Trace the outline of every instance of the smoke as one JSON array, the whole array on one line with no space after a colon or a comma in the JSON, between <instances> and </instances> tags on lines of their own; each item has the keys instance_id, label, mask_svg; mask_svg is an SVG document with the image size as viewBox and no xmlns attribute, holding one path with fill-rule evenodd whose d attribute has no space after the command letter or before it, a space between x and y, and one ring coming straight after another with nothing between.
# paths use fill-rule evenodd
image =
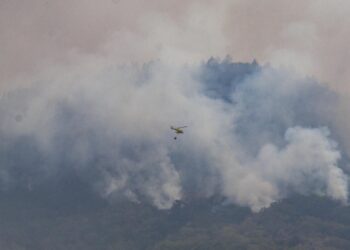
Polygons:
<instances>
[{"instance_id":1,"label":"smoke","mask_svg":"<svg viewBox=\"0 0 350 250\"><path fill-rule=\"evenodd\" d=\"M241 204L248 204L255 211L268 206L273 202L287 196L292 193L307 194L325 195L344 202L347 200L347 178L341 169L337 167L337 162L340 157L340 153L336 149L335 142L326 137L330 134L326 128L312 129L298 127L288 128L285 134L286 145L280 148L272 144L266 144L260 150L257 157L245 167L247 171L243 176L236 189L243 191L236 192L231 190L231 185L228 186L226 192ZM226 183L231 183L229 179Z\"/></svg>"},{"instance_id":2,"label":"smoke","mask_svg":"<svg viewBox=\"0 0 350 250\"><path fill-rule=\"evenodd\" d=\"M348 196L346 165L341 165L341 159L346 158L348 150L341 131L337 131L339 103L339 95L312 79L299 77L293 73L260 66L256 63L234 63L228 58L222 61L213 59L199 65L186 66L158 61L142 65L121 66L110 57L84 56L78 64L44 68L40 73L26 80L21 87L9 88L3 94L0 100L0 184L3 192L15 189L37 190L53 183L64 185L66 176L73 176L107 199L124 197L136 202L149 202L160 208L170 208L175 201L196 196L208 197L220 194L230 202L250 207L255 212L293 193L322 195L346 203ZM188 125L183 135L174 141L170 125Z\"/></svg>"},{"instance_id":3,"label":"smoke","mask_svg":"<svg viewBox=\"0 0 350 250\"><path fill-rule=\"evenodd\" d=\"M33 190L55 183L59 186L71 175L108 199L125 197L136 202L149 202L160 208L169 208L176 200L199 196L220 195L237 204L248 206L256 211L293 193L324 195L346 203L348 195L347 175L349 171L350 139L348 118L344 114L349 113L348 93L349 27L349 3L343 0L329 2L304 0L288 1L210 1L133 1L114 0L92 1L73 0L68 3L39 0L21 1L0 1L0 46L2 50L0 61L0 188L5 191L19 188ZM232 63L230 58L220 61L213 58L198 66L200 60L232 53L236 61L248 61L256 58L261 62L290 68L297 73L251 63ZM184 135L174 142L169 125L188 125ZM314 75L328 84L321 84L310 77L299 77L303 75ZM155 62L142 64L155 58Z\"/></svg>"}]
</instances>

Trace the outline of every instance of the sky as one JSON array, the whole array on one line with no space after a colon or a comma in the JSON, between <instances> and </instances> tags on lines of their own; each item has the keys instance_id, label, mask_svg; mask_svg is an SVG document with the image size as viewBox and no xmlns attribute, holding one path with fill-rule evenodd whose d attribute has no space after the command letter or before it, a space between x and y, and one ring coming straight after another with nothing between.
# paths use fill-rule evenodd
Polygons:
<instances>
[{"instance_id":1,"label":"sky","mask_svg":"<svg viewBox=\"0 0 350 250\"><path fill-rule=\"evenodd\" d=\"M135 202L149 202L161 209L170 208L175 201L193 195L208 197L215 195L223 196L230 202L249 207L256 212L292 194L327 196L344 204L348 203L348 182L350 147L350 121L345 115L349 110L347 81L350 75L346 67L348 59L349 35L345 28L350 20L347 14L350 4L344 1L240 1L125 1L121 0L103 1L74 0L66 2L4 0L0 2L0 125L0 190L5 191L20 187L30 191L41 188L61 176L73 175L107 199L123 196ZM174 141L170 125L188 125L184 135Z\"/></svg>"},{"instance_id":2,"label":"sky","mask_svg":"<svg viewBox=\"0 0 350 250\"><path fill-rule=\"evenodd\" d=\"M346 66L349 62L350 36L346 29L350 23L349 11L350 5L346 0L327 1L323 0L303 0L289 1L285 0L249 1L238 0L204 1L191 0L187 1L131 0L102 0L98 2L90 0L74 0L67 2L55 2L42 0L14 1L3 0L0 4L0 45L2 53L0 61L1 85L8 84L10 80L22 74L30 74L46 65L54 63L66 64L75 60L82 55L93 55L112 56L121 63L134 62L144 62L155 59L160 59L177 63L191 63L206 59L211 56L224 56L229 54L237 61L251 61L255 58L261 63L269 62L274 65L287 67L304 74L314 76L338 89L348 91L349 71Z\"/></svg>"}]
</instances>

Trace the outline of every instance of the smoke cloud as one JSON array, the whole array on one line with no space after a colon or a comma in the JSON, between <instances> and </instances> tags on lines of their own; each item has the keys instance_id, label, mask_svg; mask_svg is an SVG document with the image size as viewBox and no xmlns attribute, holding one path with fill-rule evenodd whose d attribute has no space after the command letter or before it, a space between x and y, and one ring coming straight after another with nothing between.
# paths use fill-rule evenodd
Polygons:
<instances>
[{"instance_id":1,"label":"smoke cloud","mask_svg":"<svg viewBox=\"0 0 350 250\"><path fill-rule=\"evenodd\" d=\"M157 61L142 65L121 66L105 57L84 57L79 64L51 68L42 72L21 87L9 88L0 99L0 135L1 139L0 156L0 182L3 192L14 189L34 190L54 182L63 185L65 176L73 175L107 199L125 197L136 202L149 202L160 208L170 208L175 201L196 196L209 197L213 195L221 195L231 202L250 207L254 212L294 193L323 195L346 203L348 198L348 185L345 165L340 165L341 157L347 157L346 145L337 139L342 137L336 130L335 120L339 103L339 95L312 79L301 78L290 72L260 66L256 63L234 63L228 58L222 61L214 59L200 65L182 66ZM174 141L170 125L189 125L184 134Z\"/></svg>"}]
</instances>

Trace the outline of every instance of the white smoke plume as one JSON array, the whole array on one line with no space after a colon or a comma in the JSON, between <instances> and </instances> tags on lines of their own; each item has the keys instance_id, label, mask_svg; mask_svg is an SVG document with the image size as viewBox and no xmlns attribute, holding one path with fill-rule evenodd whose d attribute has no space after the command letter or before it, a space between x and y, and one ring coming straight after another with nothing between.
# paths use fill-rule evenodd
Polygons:
<instances>
[{"instance_id":1,"label":"white smoke plume","mask_svg":"<svg viewBox=\"0 0 350 250\"><path fill-rule=\"evenodd\" d=\"M120 66L109 59L96 57L84 57L80 64L52 68L37 75L34 82L26 82L24 86L8 90L0 100L1 171L0 182L3 190L21 187L34 189L62 175L72 173L107 198L125 197L136 202L150 202L160 208L170 208L175 201L193 195L202 196L221 195L231 202L250 207L254 212L294 193L323 195L346 203L348 195L347 176L339 166L342 150L335 141L334 126L329 122L336 114L337 102L335 93L311 79L299 78L290 73L253 64L236 64L227 59L221 62L213 59L204 64L195 66L180 66L159 62L155 62L140 66ZM189 125L184 134L174 141L170 125ZM332 108L321 111L320 100Z\"/></svg>"}]
</instances>

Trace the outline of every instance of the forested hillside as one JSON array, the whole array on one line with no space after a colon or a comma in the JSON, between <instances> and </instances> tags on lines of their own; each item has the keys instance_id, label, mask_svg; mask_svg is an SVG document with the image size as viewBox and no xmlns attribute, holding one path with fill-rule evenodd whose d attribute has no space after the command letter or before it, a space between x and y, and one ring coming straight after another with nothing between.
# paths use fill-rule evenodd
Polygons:
<instances>
[{"instance_id":1,"label":"forested hillside","mask_svg":"<svg viewBox=\"0 0 350 250\"><path fill-rule=\"evenodd\" d=\"M340 205L325 198L299 196L295 196L274 204L269 208L263 210L258 213L252 213L249 209L225 203L225 199L216 196L210 199L196 199L178 202L169 210L160 210L149 205L133 203L126 200L117 200L111 204L97 197L87 196L77 196L73 193L58 201L58 196L43 199L40 194L18 192L1 197L0 208L1 219L0 230L0 248L8 250L26 249L30 250L63 249L87 250L92 249L165 249L297 249L348 249L350 245L350 207Z\"/></svg>"}]
</instances>

